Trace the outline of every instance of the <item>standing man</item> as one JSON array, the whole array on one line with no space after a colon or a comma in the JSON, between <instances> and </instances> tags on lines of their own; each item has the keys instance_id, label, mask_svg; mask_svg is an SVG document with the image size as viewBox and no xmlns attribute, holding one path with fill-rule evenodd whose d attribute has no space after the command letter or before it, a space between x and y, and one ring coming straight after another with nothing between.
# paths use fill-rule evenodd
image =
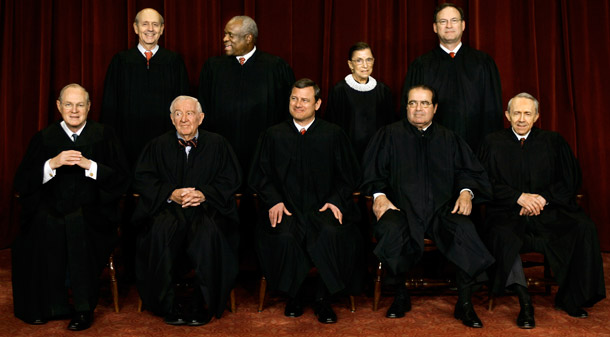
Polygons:
<instances>
[{"instance_id":1,"label":"standing man","mask_svg":"<svg viewBox=\"0 0 610 337\"><path fill-rule=\"evenodd\" d=\"M314 117L321 104L319 87L311 79L301 79L294 84L290 97L289 110L293 118L272 127L262 134L249 176L250 187L258 194L264 211L257 227L256 244L261 267L270 287L288 294L290 298L284 312L287 317L297 317L303 314L301 287L312 265L318 269L317 288L315 292L314 311L320 323L335 323L337 318L328 301L330 295L343 291L352 295L360 291L363 267L361 262L362 240L355 221L356 208L351 195L358 185L361 176L358 162L347 137L340 127Z\"/></svg>"},{"instance_id":2,"label":"standing man","mask_svg":"<svg viewBox=\"0 0 610 337\"><path fill-rule=\"evenodd\" d=\"M389 318L401 318L411 309L411 302L405 286L406 274L422 256L425 236L431 238L443 255L457 267L458 300L455 307L454 317L462 320L464 325L475 328L482 328L482 323L475 312L471 301L472 285L484 278L484 270L492 264L494 259L481 241L469 216L472 209L472 198L479 199L490 196L490 187L486 173L468 146L459 136L432 120L437 108L437 103L433 89L423 84L409 89L407 93L407 118L383 128L372 139L364 155L365 171L364 186L366 193L374 196L373 210L377 219L373 227L373 232L378 242L373 252L386 267L398 286L396 297L385 315Z\"/></svg>"},{"instance_id":3,"label":"standing man","mask_svg":"<svg viewBox=\"0 0 610 337\"><path fill-rule=\"evenodd\" d=\"M256 49L258 29L254 20L247 16L235 16L226 24L223 39L225 56L212 57L206 61L201 71L199 85L199 99L203 104L206 114L206 128L227 138L235 151L243 171L248 172L258 137L267 128L290 117L286 108L286 99L289 95L294 79L293 71L283 59Z\"/></svg>"},{"instance_id":4,"label":"standing man","mask_svg":"<svg viewBox=\"0 0 610 337\"><path fill-rule=\"evenodd\" d=\"M171 125L167 115L170 104L175 97L189 92L188 75L183 60L178 54L163 48L158 45L159 40L163 33L164 27L164 19L155 9L147 8L137 13L133 24L133 28L139 39L138 45L130 50L120 52L114 56L107 70L104 86L104 92L101 115L101 121L115 127L124 148L132 168L145 144L152 139L171 129Z\"/></svg>"},{"instance_id":5,"label":"standing man","mask_svg":"<svg viewBox=\"0 0 610 337\"><path fill-rule=\"evenodd\" d=\"M12 272L14 308L15 316L31 324L43 324L52 319L72 317L67 328L71 330L83 330L89 328L93 321L93 314L98 298L100 274L106 263L115 243L119 218L118 203L128 184L128 171L126 161L113 130L87 119L90 105L88 92L78 84L70 84L63 88L56 103L63 121L54 123L34 136L15 176L14 187L22 203L21 230L12 247ZM72 294L72 305L69 301L69 288Z\"/></svg>"},{"instance_id":6,"label":"standing man","mask_svg":"<svg viewBox=\"0 0 610 337\"><path fill-rule=\"evenodd\" d=\"M205 117L197 99L187 96L178 96L171 105L171 120L176 128L154 139L144 148L136 166L134 181L134 190L141 195L134 216L138 229L136 273L138 288L144 307L159 315L164 315L166 324L195 326L207 324L213 316L220 318L225 308L238 271L237 258L238 233L237 228L238 218L234 193L241 184L241 172L236 159L227 141L222 136L198 129ZM191 301L188 305L176 298L174 277L180 277L191 269L195 271L195 285Z\"/></svg>"},{"instance_id":7,"label":"standing man","mask_svg":"<svg viewBox=\"0 0 610 337\"><path fill-rule=\"evenodd\" d=\"M466 24L462 9L451 3L444 3L437 7L434 14L433 29L438 36L440 45L430 52L419 57L410 65L404 83L402 93L401 111L405 112L407 101L407 90L411 87L418 84L424 84L436 89L439 105L435 121L453 131L465 140L473 151L477 151L480 143L486 134L503 128L502 114L502 97L500 77L494 60L487 54L462 44L461 40Z\"/></svg>"},{"instance_id":8,"label":"standing man","mask_svg":"<svg viewBox=\"0 0 610 337\"><path fill-rule=\"evenodd\" d=\"M506 288L517 294L521 308L516 323L521 328L535 328L534 311L528 291L519 253L534 251L544 254L559 285L555 300L555 306L563 310L570 316L583 318L589 315L583 308L591 306L606 296L601 255L595 224L576 203L576 195L581 183L580 167L569 146L558 133L538 129L533 126L539 117L539 102L528 93L521 93L510 100L505 115L512 127L488 135L481 147L480 158L490 177L494 192L493 199L486 209L486 220L489 231L489 246L496 259L492 288L494 293L503 293Z\"/></svg>"}]
</instances>

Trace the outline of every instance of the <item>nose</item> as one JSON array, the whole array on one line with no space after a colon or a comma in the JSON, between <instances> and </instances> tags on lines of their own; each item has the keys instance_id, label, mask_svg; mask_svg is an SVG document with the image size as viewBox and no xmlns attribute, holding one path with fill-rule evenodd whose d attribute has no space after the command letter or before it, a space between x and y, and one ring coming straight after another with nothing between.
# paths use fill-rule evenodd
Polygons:
<instances>
[{"instance_id":1,"label":"nose","mask_svg":"<svg viewBox=\"0 0 610 337\"><path fill-rule=\"evenodd\" d=\"M225 34L223 37L223 42L228 42L229 40L228 34Z\"/></svg>"}]
</instances>

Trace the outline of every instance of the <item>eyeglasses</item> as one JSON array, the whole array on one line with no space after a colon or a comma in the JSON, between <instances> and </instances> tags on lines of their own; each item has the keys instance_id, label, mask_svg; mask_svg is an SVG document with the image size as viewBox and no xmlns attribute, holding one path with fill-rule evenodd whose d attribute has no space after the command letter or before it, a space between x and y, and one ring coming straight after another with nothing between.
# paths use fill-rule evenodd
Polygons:
<instances>
[{"instance_id":1,"label":"eyeglasses","mask_svg":"<svg viewBox=\"0 0 610 337\"><path fill-rule=\"evenodd\" d=\"M454 18L453 18L449 20L445 19L438 20L437 23L442 26L445 26L450 21L452 25L455 25L462 21L462 19Z\"/></svg>"},{"instance_id":2,"label":"eyeglasses","mask_svg":"<svg viewBox=\"0 0 610 337\"><path fill-rule=\"evenodd\" d=\"M180 118L185 114L186 114L187 118L191 118L196 115L196 112L190 111L185 112L185 113L181 111L175 111L174 114L175 117Z\"/></svg>"},{"instance_id":3,"label":"eyeglasses","mask_svg":"<svg viewBox=\"0 0 610 337\"><path fill-rule=\"evenodd\" d=\"M374 63L375 59L374 58L370 58L364 59L360 58L355 60L350 60L354 63L359 66L363 65L366 61L366 64L371 65Z\"/></svg>"},{"instance_id":4,"label":"eyeglasses","mask_svg":"<svg viewBox=\"0 0 610 337\"><path fill-rule=\"evenodd\" d=\"M431 106L432 104L431 102L427 101L419 101L411 100L413 101L409 101L407 104L409 108L415 108L420 104L422 108L427 108Z\"/></svg>"}]
</instances>

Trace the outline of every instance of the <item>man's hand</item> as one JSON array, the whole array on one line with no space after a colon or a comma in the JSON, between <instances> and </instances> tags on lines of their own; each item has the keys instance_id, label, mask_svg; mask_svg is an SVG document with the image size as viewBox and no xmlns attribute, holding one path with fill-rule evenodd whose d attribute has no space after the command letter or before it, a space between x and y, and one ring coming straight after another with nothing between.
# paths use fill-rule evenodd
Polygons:
<instances>
[{"instance_id":1,"label":"man's hand","mask_svg":"<svg viewBox=\"0 0 610 337\"><path fill-rule=\"evenodd\" d=\"M519 211L521 216L535 216L540 215L544 208L546 204L546 200L541 196L537 194L526 193L522 193L517 202L523 208Z\"/></svg>"},{"instance_id":2,"label":"man's hand","mask_svg":"<svg viewBox=\"0 0 610 337\"><path fill-rule=\"evenodd\" d=\"M391 202L390 202L388 198L384 195L380 195L374 200L373 207L373 211L378 221L380 219L387 210L391 209L396 210L400 210Z\"/></svg>"},{"instance_id":3,"label":"man's hand","mask_svg":"<svg viewBox=\"0 0 610 337\"><path fill-rule=\"evenodd\" d=\"M342 213L337 206L334 205L330 203L326 203L320 210L319 208L319 212L323 212L329 209L331 210L334 216L339 222L341 225L342 223Z\"/></svg>"},{"instance_id":4,"label":"man's hand","mask_svg":"<svg viewBox=\"0 0 610 337\"><path fill-rule=\"evenodd\" d=\"M89 169L90 165L90 161L82 156L81 151L71 150L63 151L49 161L50 168L54 170L62 166L72 166L77 165L86 169Z\"/></svg>"},{"instance_id":5,"label":"man's hand","mask_svg":"<svg viewBox=\"0 0 610 337\"><path fill-rule=\"evenodd\" d=\"M277 224L281 222L284 214L288 216L292 216L292 213L289 212L282 201L271 208L269 210L269 219L272 227L275 228Z\"/></svg>"},{"instance_id":6,"label":"man's hand","mask_svg":"<svg viewBox=\"0 0 610 337\"><path fill-rule=\"evenodd\" d=\"M458 214L467 216L471 214L472 208L472 196L470 192L466 190L465 190L460 193L460 194L457 200L456 201L454 208L451 212L453 214L457 213Z\"/></svg>"},{"instance_id":7,"label":"man's hand","mask_svg":"<svg viewBox=\"0 0 610 337\"><path fill-rule=\"evenodd\" d=\"M191 207L195 207L199 205L206 200L205 197L201 191L199 191L192 187L183 188L174 190L170 196L170 200L179 204L184 208Z\"/></svg>"}]
</instances>

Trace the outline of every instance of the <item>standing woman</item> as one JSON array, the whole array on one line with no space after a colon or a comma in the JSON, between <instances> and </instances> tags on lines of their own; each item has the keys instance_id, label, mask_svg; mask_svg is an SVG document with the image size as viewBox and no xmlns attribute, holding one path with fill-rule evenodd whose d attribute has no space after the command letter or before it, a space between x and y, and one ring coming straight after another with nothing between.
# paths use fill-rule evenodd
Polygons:
<instances>
[{"instance_id":1,"label":"standing woman","mask_svg":"<svg viewBox=\"0 0 610 337\"><path fill-rule=\"evenodd\" d=\"M325 119L341 126L348 134L358 158L362 162L362 157L369 140L379 128L397 120L390 89L383 83L376 80L371 76L375 59L369 45L364 42L358 42L349 49L348 65L351 71L344 79L337 83L329 94L329 101L325 115Z\"/></svg>"}]
</instances>

